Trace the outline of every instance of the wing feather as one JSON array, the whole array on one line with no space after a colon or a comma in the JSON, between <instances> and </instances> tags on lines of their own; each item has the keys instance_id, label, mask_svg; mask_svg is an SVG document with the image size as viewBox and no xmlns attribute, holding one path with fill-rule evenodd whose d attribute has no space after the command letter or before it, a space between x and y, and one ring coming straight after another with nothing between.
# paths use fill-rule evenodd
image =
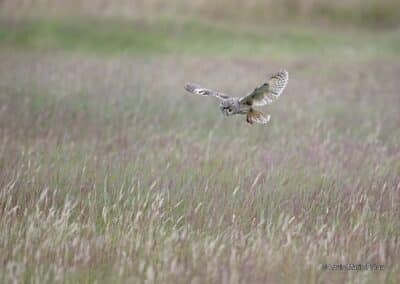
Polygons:
<instances>
[{"instance_id":1,"label":"wing feather","mask_svg":"<svg viewBox=\"0 0 400 284\"><path fill-rule=\"evenodd\" d=\"M216 91L201 87L202 86L192 83L187 83L185 86L185 90L189 92L197 95L208 96L212 96L216 97L221 100L223 100L228 98L230 97L222 93Z\"/></svg>"},{"instance_id":2,"label":"wing feather","mask_svg":"<svg viewBox=\"0 0 400 284\"><path fill-rule=\"evenodd\" d=\"M288 82L288 72L285 70L283 70L278 72L271 75L268 81L262 85L256 88L253 92L246 96L240 98L240 102L250 105L257 106L261 106L269 104L276 100L282 93L286 86Z\"/></svg>"}]
</instances>

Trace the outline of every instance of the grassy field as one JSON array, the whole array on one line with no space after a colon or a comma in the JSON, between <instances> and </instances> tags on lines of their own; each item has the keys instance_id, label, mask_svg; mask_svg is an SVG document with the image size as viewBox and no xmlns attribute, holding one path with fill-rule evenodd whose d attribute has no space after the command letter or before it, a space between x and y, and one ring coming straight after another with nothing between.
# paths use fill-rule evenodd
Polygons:
<instances>
[{"instance_id":1,"label":"grassy field","mask_svg":"<svg viewBox=\"0 0 400 284\"><path fill-rule=\"evenodd\" d=\"M1 21L0 30L0 283L7 283L107 283L111 282L186 283L400 283L400 95L400 38L395 31L346 30L283 26L262 29L250 26L235 26L192 20L179 23L167 18L154 21L45 20ZM245 94L263 81L268 74L282 68L290 70L289 86L279 101L263 110L273 117L267 126L249 126L242 115L227 119L221 115L215 100L185 94L182 87L188 80L237 95ZM323 264L384 264L383 271L332 271L323 269Z\"/></svg>"},{"instance_id":2,"label":"grassy field","mask_svg":"<svg viewBox=\"0 0 400 284\"><path fill-rule=\"evenodd\" d=\"M296 22L321 23L349 26L368 27L398 27L400 23L400 2L396 0L287 0L278 1L268 0L249 0L245 1L237 0L194 0L190 1L178 0L171 0L167 2L163 0L135 0L131 1L121 0L110 1L106 0L43 0L37 1L15 0L1 0L0 5L0 16L16 19L23 19L27 17L51 17L76 16L84 18L91 17L103 19L116 18L121 19L144 18L151 19L163 17L171 17L175 19L190 18L194 17L209 22L221 21L226 23L243 25L249 22L260 26L287 23L295 24Z\"/></svg>"},{"instance_id":3,"label":"grassy field","mask_svg":"<svg viewBox=\"0 0 400 284\"><path fill-rule=\"evenodd\" d=\"M171 18L165 18L154 20L143 19L131 21L123 21L112 19L106 21L92 18L86 19L79 18L72 21L68 19L55 19L51 20L33 19L18 22L4 21L0 28L0 47L21 50L83 52L90 54L95 53L105 55L180 55L239 56L246 57L263 56L284 58L316 55L321 56L358 58L400 56L400 37L397 30L383 30L373 33L367 30L349 28L345 30L339 29L324 30L304 25L289 25L285 24L260 26L256 25L234 25L223 23L218 24L192 19L183 20L178 22Z\"/></svg>"}]
</instances>

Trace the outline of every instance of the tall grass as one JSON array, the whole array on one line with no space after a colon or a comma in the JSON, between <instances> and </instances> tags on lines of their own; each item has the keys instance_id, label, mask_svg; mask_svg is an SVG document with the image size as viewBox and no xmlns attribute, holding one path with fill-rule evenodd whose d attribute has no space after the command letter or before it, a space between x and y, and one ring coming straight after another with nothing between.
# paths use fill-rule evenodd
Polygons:
<instances>
[{"instance_id":1,"label":"tall grass","mask_svg":"<svg viewBox=\"0 0 400 284\"><path fill-rule=\"evenodd\" d=\"M398 283L400 274L399 215L400 189L399 136L398 64L368 61L362 64L341 63L309 59L307 67L295 60L277 62L268 60L164 57L138 59L120 58L112 59L74 55L21 55L2 54L0 104L0 282L91 282L231 283L248 282L269 283L296 281L310 283L377 282ZM271 125L249 127L242 117L226 119L219 114L215 101L184 94L179 87L189 80L208 83L212 87L240 94L250 89L283 63L291 72L290 84L282 99L266 111L272 114ZM324 263L372 263L384 265L384 271L326 271L321 268Z\"/></svg>"}]
</instances>

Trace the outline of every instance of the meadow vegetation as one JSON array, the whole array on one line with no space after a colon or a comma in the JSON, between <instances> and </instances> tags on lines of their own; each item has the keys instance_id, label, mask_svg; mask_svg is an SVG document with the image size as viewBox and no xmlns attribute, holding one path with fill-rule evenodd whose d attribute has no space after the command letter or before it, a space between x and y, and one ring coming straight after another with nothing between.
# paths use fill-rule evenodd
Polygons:
<instances>
[{"instance_id":1,"label":"meadow vegetation","mask_svg":"<svg viewBox=\"0 0 400 284\"><path fill-rule=\"evenodd\" d=\"M0 28L0 47L12 49L44 51L55 51L59 50L71 52L77 51L91 54L95 53L106 55L149 55L153 54L164 55L195 55L234 56L254 57L267 54L273 58L308 56L313 55L343 57L353 57L357 52L357 58L382 56L386 57L400 55L400 37L397 30L383 30L378 33L372 33L368 31L350 29L349 31L333 30L327 31L303 25L262 27L245 25L232 27L226 24L214 24L194 19L189 19L178 21L171 18L166 18L153 20L145 19L129 21L119 21L114 19L102 20L90 18L86 19L30 19L19 22L5 22Z\"/></svg>"},{"instance_id":2,"label":"meadow vegetation","mask_svg":"<svg viewBox=\"0 0 400 284\"><path fill-rule=\"evenodd\" d=\"M400 38L394 29L373 30L353 26L345 31L332 27L310 27L304 22L295 26L286 23L265 27L254 21L230 23L224 16L214 21L197 18L174 19L167 15L155 19L121 18L116 7L111 17L82 18L76 11L74 17L44 18L38 6L28 17L13 9L13 1L3 1L0 38L0 282L51 283L55 282L78 283L140 282L155 283L293 283L398 283L400 279L400 102L398 77L400 73ZM215 100L185 94L182 86L189 80L236 95L245 94L264 80L268 74L281 68L289 69L289 86L278 102L262 110L273 117L267 126L249 126L243 117L224 118ZM385 265L383 271L329 271L322 268L323 264L368 263ZM208 5L196 7L213 12L209 1ZM92 1L94 12L97 6L101 1ZM292 3L313 3L309 1L286 1ZM5 17L4 10L16 12ZM225 5L227 14L234 5Z\"/></svg>"},{"instance_id":3,"label":"meadow vegetation","mask_svg":"<svg viewBox=\"0 0 400 284\"><path fill-rule=\"evenodd\" d=\"M207 0L194 0L190 1L178 0L165 1L161 0L137 0L133 1L119 0L110 1L104 0L71 0L67 1L57 0L26 1L22 0L3 0L0 4L0 14L9 18L20 19L28 16L41 17L52 17L75 16L84 17L129 19L136 18L155 18L171 16L175 19L180 18L195 18L210 22L224 22L234 24L252 23L257 25L291 23L298 21L312 23L316 20L328 24L355 25L361 27L389 27L398 26L400 22L400 2L396 0L339 0L335 1L325 0L284 0L280 1L266 0L219 0L215 1Z\"/></svg>"}]
</instances>

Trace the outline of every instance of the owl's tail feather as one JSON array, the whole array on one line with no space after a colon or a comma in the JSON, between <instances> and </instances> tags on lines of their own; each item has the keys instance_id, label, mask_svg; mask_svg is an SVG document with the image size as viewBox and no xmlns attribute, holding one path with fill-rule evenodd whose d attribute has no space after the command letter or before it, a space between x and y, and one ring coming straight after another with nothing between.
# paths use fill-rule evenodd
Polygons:
<instances>
[{"instance_id":1,"label":"owl's tail feather","mask_svg":"<svg viewBox=\"0 0 400 284\"><path fill-rule=\"evenodd\" d=\"M252 109L247 113L247 116L246 121L251 124L256 123L262 124L266 124L268 123L270 119L270 115L264 116L264 114L262 112Z\"/></svg>"}]
</instances>

